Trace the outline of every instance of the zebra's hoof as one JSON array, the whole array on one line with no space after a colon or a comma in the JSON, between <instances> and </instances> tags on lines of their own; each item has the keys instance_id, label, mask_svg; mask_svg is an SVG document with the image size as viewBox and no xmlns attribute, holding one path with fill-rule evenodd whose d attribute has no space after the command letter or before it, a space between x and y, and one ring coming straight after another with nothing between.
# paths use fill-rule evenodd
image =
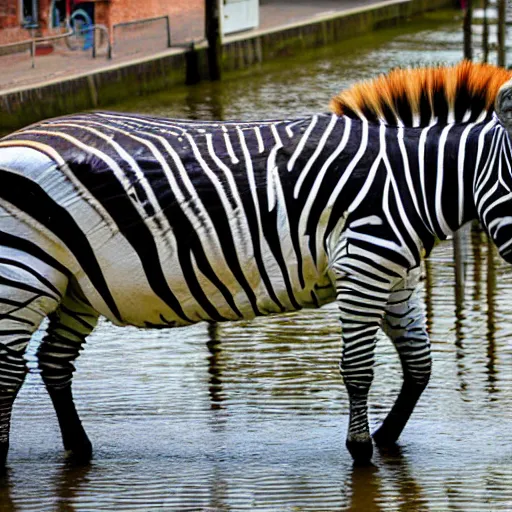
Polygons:
<instances>
[{"instance_id":1,"label":"zebra's hoof","mask_svg":"<svg viewBox=\"0 0 512 512\"><path fill-rule=\"evenodd\" d=\"M71 464L82 465L86 465L91 461L93 453L92 445L88 438L86 437L79 442L72 445L65 446L66 454L66 461Z\"/></svg>"},{"instance_id":2,"label":"zebra's hoof","mask_svg":"<svg viewBox=\"0 0 512 512\"><path fill-rule=\"evenodd\" d=\"M352 457L355 465L370 465L373 452L373 444L371 438L366 439L368 440L346 440L346 446Z\"/></svg>"},{"instance_id":3,"label":"zebra's hoof","mask_svg":"<svg viewBox=\"0 0 512 512\"><path fill-rule=\"evenodd\" d=\"M376 444L380 448L391 448L395 447L398 440L399 435L398 435L390 429L383 425L377 430L373 433L372 437Z\"/></svg>"}]
</instances>

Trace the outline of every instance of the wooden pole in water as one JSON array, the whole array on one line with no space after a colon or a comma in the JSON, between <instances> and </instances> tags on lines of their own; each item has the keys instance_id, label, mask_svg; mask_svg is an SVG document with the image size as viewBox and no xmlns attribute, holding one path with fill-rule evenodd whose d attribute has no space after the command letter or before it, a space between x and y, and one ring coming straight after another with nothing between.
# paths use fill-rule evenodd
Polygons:
<instances>
[{"instance_id":1,"label":"wooden pole in water","mask_svg":"<svg viewBox=\"0 0 512 512\"><path fill-rule=\"evenodd\" d=\"M489 33L488 14L489 0L484 0L483 5L484 14L483 19L482 47L483 56L482 57L483 62L486 63L488 62L489 52Z\"/></svg>"},{"instance_id":2,"label":"wooden pole in water","mask_svg":"<svg viewBox=\"0 0 512 512\"><path fill-rule=\"evenodd\" d=\"M498 0L498 65L504 67L505 67L506 63L506 43L505 39L506 27L506 0Z\"/></svg>"},{"instance_id":3,"label":"wooden pole in water","mask_svg":"<svg viewBox=\"0 0 512 512\"><path fill-rule=\"evenodd\" d=\"M464 35L464 58L468 60L472 60L472 19L473 13L472 4L472 0L466 0L466 5L464 15L463 29Z\"/></svg>"},{"instance_id":4,"label":"wooden pole in water","mask_svg":"<svg viewBox=\"0 0 512 512\"><path fill-rule=\"evenodd\" d=\"M465 272L464 239L467 234L467 229L463 228L455 232L453 239L453 247L455 274L455 284L456 306L458 313L462 308L465 289ZM464 34L464 58L468 60L472 60L472 18L473 14L472 5L472 0L466 0L463 28Z\"/></svg>"},{"instance_id":5,"label":"wooden pole in water","mask_svg":"<svg viewBox=\"0 0 512 512\"><path fill-rule=\"evenodd\" d=\"M222 53L221 34L220 11L219 0L205 0L205 32L208 45L208 58L209 78L212 80L219 80L221 77L221 57Z\"/></svg>"}]
</instances>

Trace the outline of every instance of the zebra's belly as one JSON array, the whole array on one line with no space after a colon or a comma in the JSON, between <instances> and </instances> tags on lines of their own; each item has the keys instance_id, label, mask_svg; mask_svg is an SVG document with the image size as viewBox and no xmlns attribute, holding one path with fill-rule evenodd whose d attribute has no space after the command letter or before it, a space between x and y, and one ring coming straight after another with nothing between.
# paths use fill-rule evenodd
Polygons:
<instances>
[{"instance_id":1,"label":"zebra's belly","mask_svg":"<svg viewBox=\"0 0 512 512\"><path fill-rule=\"evenodd\" d=\"M289 264L285 269L275 261L270 250L263 252L262 263L257 261L249 243L237 244L238 271L229 263L224 251L218 250L211 242L209 233L202 233L204 256L202 260L192 250L189 254L179 245L182 241L168 234L166 239L155 234L155 252L144 252L139 245L137 252L121 233L111 231L102 223L102 228L84 226L93 247L97 248L95 253L105 284L101 291L98 286L99 280L91 281L91 272L80 271L75 277L88 300L99 313L118 324L145 327L177 327L204 321L220 322L251 319L255 317L320 306L334 299L334 290L324 254L320 254L321 265L316 265L307 254L307 246L303 247L303 259L299 264L291 245L283 243L283 259Z\"/></svg>"},{"instance_id":2,"label":"zebra's belly","mask_svg":"<svg viewBox=\"0 0 512 512\"><path fill-rule=\"evenodd\" d=\"M251 292L234 283L224 289L219 289L205 278L199 284L203 293L191 292L192 285L185 279L167 276L167 286L179 305L172 307L166 297L156 293L148 284L143 272L131 264L129 268L123 269L123 265L118 265L115 272L109 273L108 283L119 312L119 319L114 315L90 286L88 279L79 280L80 285L92 306L115 324L152 328L163 328L184 326L203 321L214 322L248 320L256 317L295 311L304 308L315 308L335 300L335 290L328 276L325 275L305 284L304 288L294 290L292 299L286 287L276 287L271 294L263 283L259 282Z\"/></svg>"}]
</instances>

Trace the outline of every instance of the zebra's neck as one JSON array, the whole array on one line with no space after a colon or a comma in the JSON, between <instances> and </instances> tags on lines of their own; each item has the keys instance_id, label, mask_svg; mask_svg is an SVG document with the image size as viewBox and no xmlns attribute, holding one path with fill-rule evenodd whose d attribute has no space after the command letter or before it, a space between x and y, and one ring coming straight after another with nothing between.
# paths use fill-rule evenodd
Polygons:
<instances>
[{"instance_id":1,"label":"zebra's neck","mask_svg":"<svg viewBox=\"0 0 512 512\"><path fill-rule=\"evenodd\" d=\"M466 123L441 126L434 125L420 131L418 146L418 180L420 184L423 209L422 217L428 229L440 239L445 239L466 223L477 218L474 195L475 170L487 161L491 139L496 125L495 118L481 123Z\"/></svg>"},{"instance_id":2,"label":"zebra's neck","mask_svg":"<svg viewBox=\"0 0 512 512\"><path fill-rule=\"evenodd\" d=\"M488 139L492 136L496 121L490 120L480 123L467 123L444 125L433 125L425 128L395 127L380 127L380 148L385 147L384 165L388 176L392 174L392 180L409 222L420 238L428 238L428 234L440 239L445 239L456 231L464 224L477 217L473 193L475 174L475 169L487 160L490 144ZM374 144L378 136L374 135Z\"/></svg>"},{"instance_id":3,"label":"zebra's neck","mask_svg":"<svg viewBox=\"0 0 512 512\"><path fill-rule=\"evenodd\" d=\"M377 222L377 219L395 219L400 225L395 230L410 233L412 257L423 247L428 253L435 238L445 239L477 216L474 200L475 169L486 162L496 122L495 118L478 123L464 123L444 125L434 125L425 128L397 127L351 119L346 117L330 118L324 117L311 128L315 120L304 121L300 129L305 133L299 142L295 141L292 153L283 152L293 176L294 199L304 221L298 232L308 234L312 257L319 253L327 238L344 219L361 233L363 224Z\"/></svg>"}]
</instances>

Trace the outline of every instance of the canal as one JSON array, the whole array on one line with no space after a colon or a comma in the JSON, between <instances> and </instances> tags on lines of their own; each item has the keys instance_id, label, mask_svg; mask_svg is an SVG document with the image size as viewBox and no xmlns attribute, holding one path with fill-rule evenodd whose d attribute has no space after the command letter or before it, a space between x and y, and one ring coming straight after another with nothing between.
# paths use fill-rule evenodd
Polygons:
<instances>
[{"instance_id":1,"label":"canal","mask_svg":"<svg viewBox=\"0 0 512 512\"><path fill-rule=\"evenodd\" d=\"M512 510L512 498L512 273L488 244L483 234L475 231L466 243L466 281L464 303L456 305L451 243L438 244L427 264L422 284L434 356L433 378L394 452L375 454L373 467L355 468L344 446L348 410L347 397L338 372L340 336L336 307L216 326L199 325L166 331L145 331L102 323L90 338L76 366L75 393L78 408L96 451L92 465L76 469L65 464L56 419L35 365L36 339L31 343L29 357L30 372L17 401L13 421L8 475L0 481L0 511L198 510L219 511L250 509L274 511L331 510L372 511ZM462 32L452 13L437 13L404 27L387 29L343 44L229 78L221 83L208 83L131 102L114 108L169 116L203 119L248 119L284 117L327 110L330 96L354 82L399 65L458 62L462 54ZM383 335L378 342L377 364L370 409L372 428L378 425L392 405L401 384L400 365L392 345Z\"/></svg>"}]
</instances>

